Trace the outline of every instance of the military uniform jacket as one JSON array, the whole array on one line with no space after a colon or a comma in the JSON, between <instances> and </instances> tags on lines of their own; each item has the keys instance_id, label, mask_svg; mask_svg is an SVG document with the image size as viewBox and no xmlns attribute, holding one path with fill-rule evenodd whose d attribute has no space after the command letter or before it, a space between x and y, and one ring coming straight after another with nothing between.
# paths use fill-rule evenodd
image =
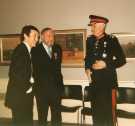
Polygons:
<instances>
[{"instance_id":1,"label":"military uniform jacket","mask_svg":"<svg viewBox=\"0 0 135 126\"><path fill-rule=\"evenodd\" d=\"M101 39L97 40L95 36L93 36L93 35L87 38L86 47L85 67L85 69L90 69L92 72L91 77L93 85L93 86L101 88L114 88L118 86L116 70L116 68L120 67L126 63L126 61L124 53L119 43L117 38L115 36L111 35L109 35L105 34ZM92 69L92 65L94 64L96 60L103 60L106 64L107 65L106 68L98 70L96 70Z\"/></svg>"}]
</instances>

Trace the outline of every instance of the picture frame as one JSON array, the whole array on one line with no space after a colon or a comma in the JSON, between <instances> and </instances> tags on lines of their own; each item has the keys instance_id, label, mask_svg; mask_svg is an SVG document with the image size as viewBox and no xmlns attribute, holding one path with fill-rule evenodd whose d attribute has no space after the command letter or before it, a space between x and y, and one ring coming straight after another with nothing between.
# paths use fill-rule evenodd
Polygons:
<instances>
[{"instance_id":1,"label":"picture frame","mask_svg":"<svg viewBox=\"0 0 135 126\"><path fill-rule=\"evenodd\" d=\"M84 60L86 49L86 29L70 29L68 30L55 30L55 43L60 45L62 49L62 67L83 67L84 65Z\"/></svg>"},{"instance_id":2,"label":"picture frame","mask_svg":"<svg viewBox=\"0 0 135 126\"><path fill-rule=\"evenodd\" d=\"M20 43L20 35L18 34L10 34L6 35L0 35L0 65L9 65L11 60L11 56L15 47Z\"/></svg>"},{"instance_id":3,"label":"picture frame","mask_svg":"<svg viewBox=\"0 0 135 126\"><path fill-rule=\"evenodd\" d=\"M113 35L115 35L118 39L121 46L126 56L126 59L129 61L135 60L135 34L133 33L113 33Z\"/></svg>"},{"instance_id":4,"label":"picture frame","mask_svg":"<svg viewBox=\"0 0 135 126\"><path fill-rule=\"evenodd\" d=\"M87 30L85 29L68 29L64 30L55 30L55 43L60 45L62 49L62 67L84 67L84 60L86 49L86 34ZM11 61L11 56L15 47L20 43L20 34L8 34L6 35L0 35L0 65L9 65Z\"/></svg>"}]
</instances>

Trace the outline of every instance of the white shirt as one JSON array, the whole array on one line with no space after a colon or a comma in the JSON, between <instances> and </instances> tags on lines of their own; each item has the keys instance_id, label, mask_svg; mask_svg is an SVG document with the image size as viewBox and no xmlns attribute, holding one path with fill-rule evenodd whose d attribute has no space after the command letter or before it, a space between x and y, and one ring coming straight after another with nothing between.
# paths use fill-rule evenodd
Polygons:
<instances>
[{"instance_id":1,"label":"white shirt","mask_svg":"<svg viewBox=\"0 0 135 126\"><path fill-rule=\"evenodd\" d=\"M30 51L31 53L31 48L28 44L27 42L23 42L27 48L28 51L31 57Z\"/></svg>"},{"instance_id":2,"label":"white shirt","mask_svg":"<svg viewBox=\"0 0 135 126\"><path fill-rule=\"evenodd\" d=\"M45 49L50 58L51 58L51 56L49 50L49 48L50 48L50 52L51 51L52 51L52 48L53 47L49 47L44 43L42 41L43 46Z\"/></svg>"}]
</instances>

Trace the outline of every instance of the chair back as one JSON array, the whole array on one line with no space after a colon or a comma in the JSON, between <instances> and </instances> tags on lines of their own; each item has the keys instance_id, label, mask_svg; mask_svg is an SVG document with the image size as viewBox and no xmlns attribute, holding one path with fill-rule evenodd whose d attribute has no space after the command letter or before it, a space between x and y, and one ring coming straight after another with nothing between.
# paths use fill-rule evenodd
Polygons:
<instances>
[{"instance_id":1,"label":"chair back","mask_svg":"<svg viewBox=\"0 0 135 126\"><path fill-rule=\"evenodd\" d=\"M119 104L126 103L131 104L135 104L135 88L123 87L119 87L117 93L117 103Z\"/></svg>"},{"instance_id":2,"label":"chair back","mask_svg":"<svg viewBox=\"0 0 135 126\"><path fill-rule=\"evenodd\" d=\"M78 100L82 100L82 86L80 85L64 85L64 91L62 95L62 99L71 99Z\"/></svg>"},{"instance_id":3,"label":"chair back","mask_svg":"<svg viewBox=\"0 0 135 126\"><path fill-rule=\"evenodd\" d=\"M84 100L83 98L84 102L85 102L93 100L92 99L92 86L86 86L84 89L84 98L83 96Z\"/></svg>"}]
</instances>

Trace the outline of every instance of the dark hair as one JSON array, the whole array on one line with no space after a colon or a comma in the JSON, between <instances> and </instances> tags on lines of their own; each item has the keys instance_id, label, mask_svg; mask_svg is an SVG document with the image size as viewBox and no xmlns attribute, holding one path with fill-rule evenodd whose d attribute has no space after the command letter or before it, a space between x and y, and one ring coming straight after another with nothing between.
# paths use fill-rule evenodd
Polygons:
<instances>
[{"instance_id":1,"label":"dark hair","mask_svg":"<svg viewBox=\"0 0 135 126\"><path fill-rule=\"evenodd\" d=\"M42 28L41 35L45 32L53 29L49 27L47 27L43 29Z\"/></svg>"},{"instance_id":2,"label":"dark hair","mask_svg":"<svg viewBox=\"0 0 135 126\"><path fill-rule=\"evenodd\" d=\"M21 35L21 41L24 41L24 35L25 33L28 37L29 35L32 29L33 30L34 30L38 32L39 34L39 30L34 26L30 25L26 25L22 28Z\"/></svg>"}]
</instances>

